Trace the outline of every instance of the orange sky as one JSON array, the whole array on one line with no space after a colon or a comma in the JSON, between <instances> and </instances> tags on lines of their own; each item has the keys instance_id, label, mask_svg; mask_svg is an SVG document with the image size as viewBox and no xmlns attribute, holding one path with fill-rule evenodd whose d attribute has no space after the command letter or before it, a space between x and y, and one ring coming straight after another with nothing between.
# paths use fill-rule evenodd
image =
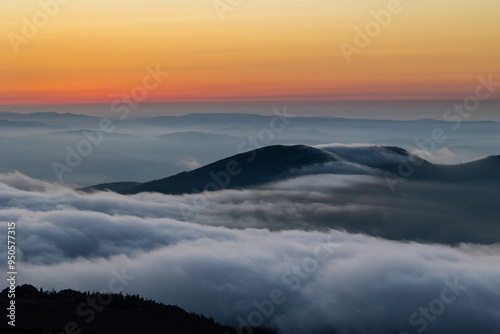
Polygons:
<instances>
[{"instance_id":1,"label":"orange sky","mask_svg":"<svg viewBox=\"0 0 500 334\"><path fill-rule=\"evenodd\" d=\"M157 88L148 92L147 102L209 100L295 99L299 100L362 99L439 99L462 98L474 92L478 76L491 74L500 82L500 26L498 18L500 0L436 0L400 1L400 13L393 14L389 24L372 37L370 44L352 55L349 65L339 45L343 42L354 46L355 26L363 29L373 18L370 11L386 9L391 1L371 0L242 0L240 5L225 13L222 21L213 5L213 0L60 0L59 9L50 8L52 16L29 38L23 34L23 17L32 22L33 16L43 20L40 3L56 3L57 0L1 1L0 7L0 104L77 103L111 102L119 94L129 94L134 87L141 84L148 66L155 67L158 63L162 70L171 73ZM500 93L496 92L494 98L500 98ZM19 43L13 48L13 39Z\"/></svg>"}]
</instances>

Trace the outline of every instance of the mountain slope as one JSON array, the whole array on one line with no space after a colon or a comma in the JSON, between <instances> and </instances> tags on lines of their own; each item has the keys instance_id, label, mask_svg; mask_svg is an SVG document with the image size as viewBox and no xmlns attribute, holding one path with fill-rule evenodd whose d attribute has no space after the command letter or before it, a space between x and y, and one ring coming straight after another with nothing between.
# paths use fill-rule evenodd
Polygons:
<instances>
[{"instance_id":1,"label":"mountain slope","mask_svg":"<svg viewBox=\"0 0 500 334\"><path fill-rule=\"evenodd\" d=\"M120 191L112 185L98 185L99 189L107 189L127 194L133 194L141 192L160 192L166 194L198 193L205 190L212 191L224 188L240 188L258 185L283 179L297 175L311 173L303 169L309 167L330 164L330 168L337 168L337 172L341 173L346 171L360 174L365 172L357 171L355 167L350 167L340 158L329 152L313 147L302 145L289 146L278 145L267 147L233 156L202 167L189 172L184 172L159 180L148 182ZM96 186L83 189L87 191L96 189Z\"/></svg>"},{"instance_id":2,"label":"mountain slope","mask_svg":"<svg viewBox=\"0 0 500 334\"><path fill-rule=\"evenodd\" d=\"M197 193L206 190L218 190L224 188L240 188L262 184L286 178L293 175L291 170L317 164L323 164L329 162L338 161L338 158L327 152L315 148L302 145L292 146L277 145L241 154L221 160L189 172L185 172L160 180L148 182L122 192L126 194L132 194L147 191L159 192L169 194Z\"/></svg>"},{"instance_id":3,"label":"mountain slope","mask_svg":"<svg viewBox=\"0 0 500 334\"><path fill-rule=\"evenodd\" d=\"M187 312L176 306L166 305L142 298L137 295L133 296L129 295L117 294L98 295L94 293L80 292L68 289L57 292L43 292L30 285L25 284L16 288L16 307L17 313L15 329L3 323L0 328L0 333L34 333L39 334L80 332L85 333L135 334L140 333L168 333L173 334L206 333L220 334L225 333L234 334L238 332L233 328L216 323L213 319ZM8 301L7 295L9 290L8 288L0 292L0 300L2 305L7 305ZM274 333L273 331L261 328L252 328L253 333L258 334ZM74 330L69 331L65 330L68 323L72 324Z\"/></svg>"},{"instance_id":4,"label":"mountain slope","mask_svg":"<svg viewBox=\"0 0 500 334\"><path fill-rule=\"evenodd\" d=\"M103 184L82 189L84 191L109 190L126 194L134 194L142 192L158 192L166 194L180 194L250 187L277 181L297 176L313 174L350 174L383 176L390 172L393 177L399 177L429 181L458 182L500 182L500 157L496 156L461 165L436 165L420 158L399 147L377 146L346 146L339 145L323 146L319 148L303 145L286 146L280 145L275 145L240 154L227 158L188 172L184 172L162 179L124 187L124 183L116 184Z\"/></svg>"}]
</instances>

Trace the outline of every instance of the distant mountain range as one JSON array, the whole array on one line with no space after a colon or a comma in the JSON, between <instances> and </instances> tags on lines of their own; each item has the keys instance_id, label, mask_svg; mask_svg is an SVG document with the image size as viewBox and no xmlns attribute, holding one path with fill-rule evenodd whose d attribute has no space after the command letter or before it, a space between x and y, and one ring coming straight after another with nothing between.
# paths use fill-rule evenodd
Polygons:
<instances>
[{"instance_id":1,"label":"distant mountain range","mask_svg":"<svg viewBox=\"0 0 500 334\"><path fill-rule=\"evenodd\" d=\"M398 177L428 181L453 182L479 182L500 183L500 156L494 156L461 165L438 165L420 158L399 147L381 146L336 146L314 147L303 145L286 146L282 145L274 145L229 157L188 172L183 172L166 178L143 183L125 182L101 184L80 189L87 192L92 191L110 190L124 194L134 194L142 192L157 192L165 194L187 194L224 189L235 189L257 186L298 176L316 174L340 174L369 175L394 178Z\"/></svg>"},{"instance_id":2,"label":"distant mountain range","mask_svg":"<svg viewBox=\"0 0 500 334\"><path fill-rule=\"evenodd\" d=\"M0 112L0 119L12 121L22 121L24 122L29 121L43 123L46 125L57 126L66 126L69 124L77 122L85 124L93 124L101 118L90 116L77 114L67 113L62 114L53 112L40 112L24 114L19 113L5 112Z\"/></svg>"},{"instance_id":3,"label":"distant mountain range","mask_svg":"<svg viewBox=\"0 0 500 334\"><path fill-rule=\"evenodd\" d=\"M31 120L24 121L10 120L5 120L0 118L0 132L3 136L12 137L18 137L24 135L47 133L64 130L66 128L62 126L56 126L48 125L44 123Z\"/></svg>"},{"instance_id":4,"label":"distant mountain range","mask_svg":"<svg viewBox=\"0 0 500 334\"><path fill-rule=\"evenodd\" d=\"M448 163L470 161L499 153L500 123L468 121L460 124L459 132L455 130L456 123L430 119L410 121L355 119L332 117L290 117L283 129L278 116L270 115L212 113L208 114L191 114L183 116L131 117L121 120L114 114L109 116L114 127L112 132L104 133L102 144L92 147L92 154L86 156L78 167L63 175L63 183L84 187L101 182L116 182L126 180L142 182L161 178L198 167L241 152L241 144L246 150L269 145L291 145L302 144L313 146L327 143L377 145L401 147L412 152L417 149L416 140L428 138L434 129L442 129L447 137L447 142L437 146L435 154L429 158L433 162L442 161ZM0 159L0 173L15 171L49 182L60 181L52 166L54 161L67 165L68 151L86 143L85 131L100 131L99 127L102 117L67 113L62 114L51 112L23 114L6 112L0 112L0 155L9 159ZM257 144L250 145L249 140L254 140Z\"/></svg>"},{"instance_id":5,"label":"distant mountain range","mask_svg":"<svg viewBox=\"0 0 500 334\"><path fill-rule=\"evenodd\" d=\"M181 116L132 117L121 120L116 115L104 116L113 119L113 122L123 127L136 126L160 127L171 131L201 131L198 129L210 129L218 131L233 127L238 128L260 128L268 126L271 119L277 117L272 115L217 113L194 113ZM289 118L292 127L306 131L312 128L334 126L335 130L343 128L347 130L351 127L363 127L370 123L370 128L385 127L391 126L391 130L406 131L413 131L420 127L455 124L446 121L433 119L424 119L408 121L372 119L355 119L339 117L300 117ZM102 117L68 113L40 112L24 114L9 112L0 112L0 120L44 123L46 125L76 128L87 128L93 125L97 127ZM487 128L492 133L500 127L500 123L492 121L472 121L463 123L462 127L471 130L479 128L483 130Z\"/></svg>"}]
</instances>

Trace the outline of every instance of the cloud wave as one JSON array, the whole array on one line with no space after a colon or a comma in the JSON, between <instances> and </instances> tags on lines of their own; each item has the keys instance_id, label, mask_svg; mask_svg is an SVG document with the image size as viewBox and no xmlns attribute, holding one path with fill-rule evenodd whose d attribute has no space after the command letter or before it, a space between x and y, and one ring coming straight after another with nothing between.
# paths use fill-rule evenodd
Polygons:
<instances>
[{"instance_id":1,"label":"cloud wave","mask_svg":"<svg viewBox=\"0 0 500 334\"><path fill-rule=\"evenodd\" d=\"M367 220L375 225L374 208L392 208L386 201L391 197L374 199L381 184L375 178L327 177L299 178L253 190L231 191L185 196L168 196L157 194L126 196L110 193L81 194L66 188L30 179L21 174L0 174L0 221L17 221L19 268L21 283L30 283L43 288L94 290L108 289L113 270L133 276L123 292L136 293L167 303L176 304L188 310L213 316L218 320L230 324L263 322L276 327L283 333L417 333L421 330L427 333L496 333L500 327L500 244L483 245L463 243L454 246L390 240L362 234L330 229L330 225L312 224L310 220L328 219ZM195 211L187 221L180 208L190 208L193 199L207 197L210 203L204 210ZM399 209L407 214L423 191L420 184L405 188L408 207ZM361 189L369 191L355 200L353 196ZM5 247L1 247L0 256L4 257ZM307 192L296 188L307 186ZM422 208L415 206L413 214ZM397 210L388 213L397 216Z\"/></svg>"}]
</instances>

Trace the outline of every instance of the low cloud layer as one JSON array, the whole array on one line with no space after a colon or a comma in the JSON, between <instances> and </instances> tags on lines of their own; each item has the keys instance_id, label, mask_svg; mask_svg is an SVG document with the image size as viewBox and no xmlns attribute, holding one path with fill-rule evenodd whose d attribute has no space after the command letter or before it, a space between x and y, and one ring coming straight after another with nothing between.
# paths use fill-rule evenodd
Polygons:
<instances>
[{"instance_id":1,"label":"low cloud layer","mask_svg":"<svg viewBox=\"0 0 500 334\"><path fill-rule=\"evenodd\" d=\"M467 192L454 186L430 188L425 184L405 183L398 194L393 194L374 177L326 176L299 178L253 190L220 192L186 196L168 196L157 194L123 196L112 193L81 194L63 187L31 179L19 173L0 174L0 221L16 221L20 281L44 288L92 290L109 289L114 270L128 276L124 292L140 294L168 304L176 304L188 310L213 316L220 321L235 325L241 323L274 325L283 333L439 333L497 333L500 326L500 244L461 243L454 246L391 240L329 228L372 225L373 231L390 227L399 219L406 218L399 229L416 229L406 234L444 234L454 225L458 230L469 218L459 219L460 210L454 215L447 210L463 204L465 196L475 196L485 189L476 188ZM494 212L494 207L478 218L479 227L469 227L475 234ZM444 194L439 207L432 207L429 202ZM203 209L193 209L193 203L209 202ZM469 201L473 212L481 209L475 201ZM4 257L6 247L2 246L0 256ZM418 219L433 217L429 222Z\"/></svg>"},{"instance_id":2,"label":"low cloud layer","mask_svg":"<svg viewBox=\"0 0 500 334\"><path fill-rule=\"evenodd\" d=\"M201 167L202 166L200 162L193 158L188 158L186 159L179 159L178 165L179 165L184 168L185 168L190 171Z\"/></svg>"},{"instance_id":3,"label":"low cloud layer","mask_svg":"<svg viewBox=\"0 0 500 334\"><path fill-rule=\"evenodd\" d=\"M417 149L411 150L412 153L417 155L433 163L440 164L453 164L458 160L454 153L449 149L445 147L437 150L432 154L425 150Z\"/></svg>"}]
</instances>

